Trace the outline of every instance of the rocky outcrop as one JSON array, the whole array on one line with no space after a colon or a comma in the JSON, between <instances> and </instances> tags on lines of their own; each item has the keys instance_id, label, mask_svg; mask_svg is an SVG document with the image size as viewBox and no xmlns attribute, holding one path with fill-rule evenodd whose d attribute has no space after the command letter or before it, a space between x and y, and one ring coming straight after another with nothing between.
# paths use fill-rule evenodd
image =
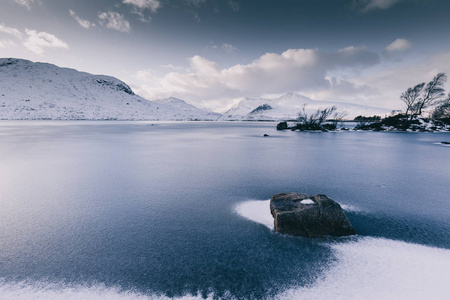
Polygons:
<instances>
[{"instance_id":1,"label":"rocky outcrop","mask_svg":"<svg viewBox=\"0 0 450 300\"><path fill-rule=\"evenodd\" d=\"M328 236L343 236L354 235L355 231L340 205L331 199L324 195L311 196L307 194L295 193L281 193L273 196L270 202L270 208L274 221L275 231L283 234L287 234L297 236L315 237Z\"/></svg>"}]
</instances>

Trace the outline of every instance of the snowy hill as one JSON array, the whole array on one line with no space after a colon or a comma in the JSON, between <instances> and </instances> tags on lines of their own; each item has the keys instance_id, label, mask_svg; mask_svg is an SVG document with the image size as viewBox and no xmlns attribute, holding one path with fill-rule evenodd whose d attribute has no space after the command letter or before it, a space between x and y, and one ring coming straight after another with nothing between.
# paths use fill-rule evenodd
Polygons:
<instances>
[{"instance_id":1,"label":"snowy hill","mask_svg":"<svg viewBox=\"0 0 450 300\"><path fill-rule=\"evenodd\" d=\"M183 112L186 117L191 120L218 120L221 116L221 114L213 112L209 112L198 108L192 105L187 103L183 100L172 97L171 98L154 100L152 102L170 107L175 111Z\"/></svg>"},{"instance_id":2,"label":"snowy hill","mask_svg":"<svg viewBox=\"0 0 450 300\"><path fill-rule=\"evenodd\" d=\"M353 119L358 115L369 116L378 115L383 116L391 114L391 110L347 103L320 101L316 101L301 95L294 93L289 93L275 99L258 98L254 99L246 98L242 100L235 106L223 114L221 120L289 120L296 119L304 104L306 104L306 111L310 113L319 109L323 109L327 107L336 106L338 112L346 112L345 119Z\"/></svg>"},{"instance_id":3,"label":"snowy hill","mask_svg":"<svg viewBox=\"0 0 450 300\"><path fill-rule=\"evenodd\" d=\"M176 104L172 100L153 102L145 99L135 94L128 85L114 77L84 73L73 69L61 68L54 65L43 63L35 63L26 60L7 58L9 59L0 59L0 119L41 119L72 120L76 119L85 120L104 120L108 119L119 120L216 120L219 115L197 109L181 100Z\"/></svg>"}]
</instances>

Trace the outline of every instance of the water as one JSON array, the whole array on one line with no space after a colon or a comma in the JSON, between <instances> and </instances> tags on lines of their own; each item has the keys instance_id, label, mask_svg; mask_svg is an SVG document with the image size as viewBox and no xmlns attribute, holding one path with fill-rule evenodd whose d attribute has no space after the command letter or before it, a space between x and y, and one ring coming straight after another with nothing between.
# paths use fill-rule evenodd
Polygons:
<instances>
[{"instance_id":1,"label":"water","mask_svg":"<svg viewBox=\"0 0 450 300\"><path fill-rule=\"evenodd\" d=\"M450 140L450 134L361 132L317 133L277 132L274 123L205 122L37 122L1 121L0 129L0 299L168 299L173 298L278 299L412 299L416 298L443 299L449 294L450 268L450 148L438 143ZM358 237L313 239L288 237L273 233L271 227L267 201L276 192L322 193L342 204L357 232Z\"/></svg>"}]
</instances>

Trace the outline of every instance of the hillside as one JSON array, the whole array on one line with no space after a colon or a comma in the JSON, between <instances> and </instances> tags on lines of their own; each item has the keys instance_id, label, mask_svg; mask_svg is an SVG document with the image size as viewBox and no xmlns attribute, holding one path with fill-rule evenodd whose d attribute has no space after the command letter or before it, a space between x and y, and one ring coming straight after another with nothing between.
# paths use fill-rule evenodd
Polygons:
<instances>
[{"instance_id":1,"label":"hillside","mask_svg":"<svg viewBox=\"0 0 450 300\"><path fill-rule=\"evenodd\" d=\"M26 60L7 58L9 59L0 59L0 119L19 120L45 119L62 120L214 120L218 118L217 114L204 111L188 105L175 104L172 100L153 102L145 99L135 94L130 87L123 82L113 77L101 75L94 75L67 68L61 68L51 64L43 63L36 63Z\"/></svg>"}]
</instances>

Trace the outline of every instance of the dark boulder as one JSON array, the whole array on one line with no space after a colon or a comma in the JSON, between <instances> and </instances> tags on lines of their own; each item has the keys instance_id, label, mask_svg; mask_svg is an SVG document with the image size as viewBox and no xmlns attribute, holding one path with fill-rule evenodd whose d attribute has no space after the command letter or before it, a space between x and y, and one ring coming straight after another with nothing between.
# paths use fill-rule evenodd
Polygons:
<instances>
[{"instance_id":1,"label":"dark boulder","mask_svg":"<svg viewBox=\"0 0 450 300\"><path fill-rule=\"evenodd\" d=\"M271 213L274 218L275 231L283 234L287 234L296 236L317 237L330 235L331 236L343 236L354 235L355 231L340 205L331 199L324 195L311 196L306 194L294 193L281 193L273 196L270 202Z\"/></svg>"},{"instance_id":2,"label":"dark boulder","mask_svg":"<svg viewBox=\"0 0 450 300\"><path fill-rule=\"evenodd\" d=\"M284 130L288 129L288 127L287 122L279 122L281 123L277 124L277 130Z\"/></svg>"}]
</instances>

